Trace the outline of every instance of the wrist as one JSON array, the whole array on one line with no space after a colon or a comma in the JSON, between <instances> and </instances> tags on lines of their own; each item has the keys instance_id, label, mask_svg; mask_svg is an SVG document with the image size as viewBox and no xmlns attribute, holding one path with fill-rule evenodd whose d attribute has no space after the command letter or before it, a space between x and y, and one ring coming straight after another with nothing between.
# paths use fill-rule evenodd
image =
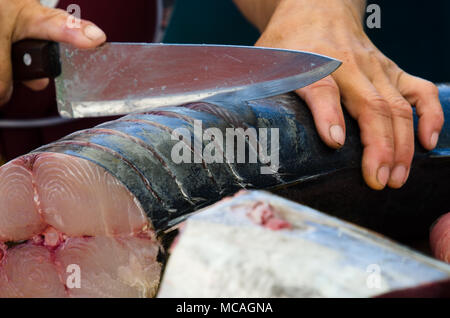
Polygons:
<instances>
[{"instance_id":1,"label":"wrist","mask_svg":"<svg viewBox=\"0 0 450 318\"><path fill-rule=\"evenodd\" d=\"M263 33L270 33L271 37L284 38L289 34L295 34L296 38L301 41L303 37L309 38L318 32L338 32L341 30L358 34L364 31L362 20L363 20L363 8L366 1L360 0L281 0L278 5L269 23Z\"/></svg>"},{"instance_id":2,"label":"wrist","mask_svg":"<svg viewBox=\"0 0 450 318\"><path fill-rule=\"evenodd\" d=\"M349 18L350 15L355 20L360 22L361 24L365 14L365 10L366 0L279 0L275 13L280 12L286 15L293 15L308 19L308 17L323 17L322 20L334 18L334 19Z\"/></svg>"}]
</instances>

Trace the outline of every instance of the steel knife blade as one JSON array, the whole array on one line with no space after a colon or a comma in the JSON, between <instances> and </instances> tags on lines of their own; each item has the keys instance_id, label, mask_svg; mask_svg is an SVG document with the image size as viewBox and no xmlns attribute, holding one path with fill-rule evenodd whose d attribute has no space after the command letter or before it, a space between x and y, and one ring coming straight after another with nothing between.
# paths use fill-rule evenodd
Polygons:
<instances>
[{"instance_id":1,"label":"steel knife blade","mask_svg":"<svg viewBox=\"0 0 450 318\"><path fill-rule=\"evenodd\" d=\"M259 99L284 93L298 89L313 83L330 74L340 66L340 61L324 56L306 52L279 49L239 46L211 45L127 43L107 43L98 48L83 50L64 44L58 45L61 73L55 78L58 107L61 116L71 118L110 116L146 111L156 107L181 104L198 101L220 102L232 102ZM18 53L13 55L13 67L22 71L22 79L26 73L26 62L33 67L32 54L27 54L23 49ZM33 59L42 64L45 58L39 57ZM53 72L57 72L59 67L52 67ZM47 62L47 68L55 62ZM49 54L54 60L54 54Z\"/></svg>"}]
</instances>

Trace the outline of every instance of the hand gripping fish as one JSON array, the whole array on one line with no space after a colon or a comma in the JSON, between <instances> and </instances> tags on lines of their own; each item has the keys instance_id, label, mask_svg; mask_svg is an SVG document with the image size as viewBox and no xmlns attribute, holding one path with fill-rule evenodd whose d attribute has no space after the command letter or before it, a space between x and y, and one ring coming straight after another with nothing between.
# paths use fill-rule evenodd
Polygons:
<instances>
[{"instance_id":1,"label":"hand gripping fish","mask_svg":"<svg viewBox=\"0 0 450 318\"><path fill-rule=\"evenodd\" d=\"M75 297L79 296L102 297L146 297L156 295L162 266L159 253L162 248L160 234L185 218L191 213L241 189L265 189L328 213L399 239L408 239L425 236L433 220L450 209L448 190L450 175L450 126L446 122L436 150L428 153L417 144L410 179L401 190L370 190L363 182L360 163L362 151L357 124L346 113L347 137L345 146L338 151L330 149L320 141L311 115L305 104L294 93L243 103L194 103L173 107L165 107L139 114L134 114L73 134L5 164L0 169L0 297ZM257 161L238 160L239 150L234 157L227 153L226 143L217 138L219 131L226 142L227 130L236 133L233 151L242 147L247 159L257 154ZM446 118L450 119L450 87L440 84L440 98ZM175 162L173 154L175 149L183 148L192 162ZM221 154L223 161L213 162L204 156L207 149L213 148L216 160ZM200 122L202 131L216 132L215 137L196 134ZM240 144L239 134L245 135ZM262 157L259 150L265 148Z\"/></svg>"}]
</instances>

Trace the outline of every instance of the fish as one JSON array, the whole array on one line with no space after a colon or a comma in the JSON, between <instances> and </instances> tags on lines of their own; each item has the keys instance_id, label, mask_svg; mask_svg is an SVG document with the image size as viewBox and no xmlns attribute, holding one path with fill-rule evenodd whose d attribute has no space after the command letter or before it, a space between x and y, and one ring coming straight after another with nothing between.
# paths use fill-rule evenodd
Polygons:
<instances>
[{"instance_id":1,"label":"fish","mask_svg":"<svg viewBox=\"0 0 450 318\"><path fill-rule=\"evenodd\" d=\"M373 191L365 185L360 172L362 148L357 123L346 113L347 137L345 145L339 150L329 149L318 137L311 114L303 101L293 93L260 100L213 103L198 102L171 107L162 107L143 113L132 114L70 135L11 161L0 167L0 296L37 296L150 297L156 294L166 251L161 238L175 226L200 209L212 205L221 199L242 189L263 189L397 239L409 239L428 235L428 226L440 215L448 212L450 201L447 191L450 174L449 154L450 144L450 128L446 122L436 150L427 152L417 143L410 178L401 190ZM440 85L440 98L446 118L450 118L450 86ZM42 288L46 276L57 288ZM15 265L27 255L30 259L19 267Z\"/></svg>"},{"instance_id":2,"label":"fish","mask_svg":"<svg viewBox=\"0 0 450 318\"><path fill-rule=\"evenodd\" d=\"M62 154L42 154L21 157L1 167L0 234L0 297L152 297L158 288L161 265L157 260L160 249L160 245L150 228L149 222L145 214L128 190L106 171L78 158L74 160ZM89 191L83 194L83 189Z\"/></svg>"},{"instance_id":3,"label":"fish","mask_svg":"<svg viewBox=\"0 0 450 318\"><path fill-rule=\"evenodd\" d=\"M170 249L170 254L158 294L158 298L221 298L326 297L388 297L394 293L399 297L410 289L416 289L416 296L427 295L428 288L436 298L448 295L450 288L450 264L444 263L392 241L381 235L264 191L241 191L236 195L204 209L189 218L179 226L179 234Z\"/></svg>"}]
</instances>

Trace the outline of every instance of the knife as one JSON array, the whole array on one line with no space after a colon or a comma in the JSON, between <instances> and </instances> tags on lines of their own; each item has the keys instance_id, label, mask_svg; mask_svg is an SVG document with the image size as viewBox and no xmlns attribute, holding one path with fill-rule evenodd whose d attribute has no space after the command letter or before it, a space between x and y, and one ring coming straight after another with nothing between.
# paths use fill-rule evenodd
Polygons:
<instances>
[{"instance_id":1,"label":"knife","mask_svg":"<svg viewBox=\"0 0 450 318\"><path fill-rule=\"evenodd\" d=\"M240 46L210 45L122 43L107 43L98 48L81 50L65 44L36 40L26 40L13 45L12 56L14 79L20 81L47 77L55 78L58 109L61 116L68 118L77 118L122 115L135 112L144 112L156 107L181 104L198 101L217 102L229 102L244 101L264 98L292 91L313 83L330 74L340 66L341 62L328 57L312 53L289 50Z\"/></svg>"}]
</instances>

